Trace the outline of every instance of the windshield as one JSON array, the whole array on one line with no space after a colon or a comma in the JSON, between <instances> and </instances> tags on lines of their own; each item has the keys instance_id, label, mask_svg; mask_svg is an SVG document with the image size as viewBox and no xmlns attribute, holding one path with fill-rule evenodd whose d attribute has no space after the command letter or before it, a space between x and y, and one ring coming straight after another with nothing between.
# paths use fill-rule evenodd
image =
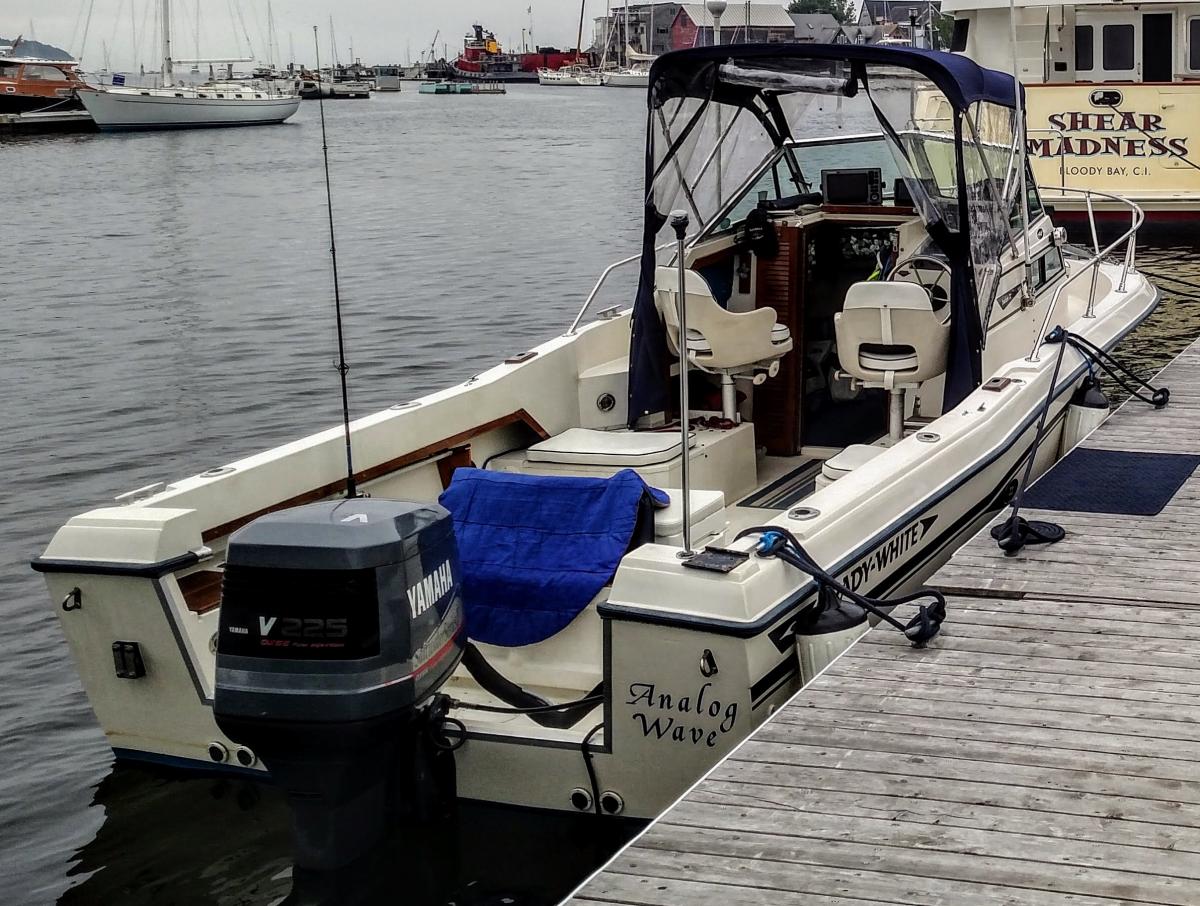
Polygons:
<instances>
[{"instance_id":1,"label":"windshield","mask_svg":"<svg viewBox=\"0 0 1200 906\"><path fill-rule=\"evenodd\" d=\"M893 157L885 137L881 134L863 134L792 142L774 152L740 197L736 199L712 226L711 233L720 233L735 228L761 201L776 202L797 196L822 191L824 174L850 170L876 168L880 170L883 189L882 201L886 205L895 203L894 192L895 182L902 174Z\"/></svg>"}]
</instances>

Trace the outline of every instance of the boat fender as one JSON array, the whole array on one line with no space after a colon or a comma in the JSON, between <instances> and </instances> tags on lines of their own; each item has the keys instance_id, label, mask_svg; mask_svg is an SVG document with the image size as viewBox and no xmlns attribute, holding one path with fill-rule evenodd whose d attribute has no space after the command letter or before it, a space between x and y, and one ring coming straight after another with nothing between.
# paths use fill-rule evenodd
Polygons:
<instances>
[{"instance_id":1,"label":"boat fender","mask_svg":"<svg viewBox=\"0 0 1200 906\"><path fill-rule=\"evenodd\" d=\"M1107 417L1110 411L1110 403L1095 377L1089 373L1082 381L1072 397L1067 409L1061 442L1060 456L1065 455L1101 424Z\"/></svg>"},{"instance_id":2,"label":"boat fender","mask_svg":"<svg viewBox=\"0 0 1200 906\"><path fill-rule=\"evenodd\" d=\"M794 641L800 667L801 685L806 685L828 666L869 628L868 611L854 602L840 597L830 587L822 585L819 591L817 604L804 610L794 625Z\"/></svg>"}]
</instances>

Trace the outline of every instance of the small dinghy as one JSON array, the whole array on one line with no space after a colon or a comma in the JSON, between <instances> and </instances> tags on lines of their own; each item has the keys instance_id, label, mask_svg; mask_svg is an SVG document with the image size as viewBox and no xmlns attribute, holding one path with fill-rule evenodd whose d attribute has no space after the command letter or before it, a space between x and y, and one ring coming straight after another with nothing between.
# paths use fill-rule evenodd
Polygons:
<instances>
[{"instance_id":1,"label":"small dinghy","mask_svg":"<svg viewBox=\"0 0 1200 906\"><path fill-rule=\"evenodd\" d=\"M661 811L863 631L870 602L919 594L921 581L1011 499L1040 429L1034 476L1080 438L1064 428L1070 400L1090 370L1077 345L1045 340L1058 326L1108 351L1154 310L1159 295L1133 265L1133 236L1142 216L1130 206L1130 230L1107 248L1071 249L1043 206L1024 160L1020 109L1012 78L953 55L907 49L832 45L704 47L660 57L650 75L643 246L639 286L630 310L587 317L607 270L568 331L459 385L219 468L137 492L68 521L38 560L93 707L118 756L210 768L266 768L296 797L297 809L372 828L382 785L536 808L647 818ZM815 138L807 113L817 97L874 118L877 133ZM940 603L927 595L923 622L899 627L918 645L936 633ZM353 448L355 496L345 500L346 442Z\"/></svg>"}]
</instances>

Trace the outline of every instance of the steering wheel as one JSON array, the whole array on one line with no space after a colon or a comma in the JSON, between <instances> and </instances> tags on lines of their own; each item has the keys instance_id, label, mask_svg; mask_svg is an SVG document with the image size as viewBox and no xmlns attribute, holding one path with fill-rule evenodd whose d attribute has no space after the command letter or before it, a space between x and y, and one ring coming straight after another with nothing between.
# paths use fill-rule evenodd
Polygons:
<instances>
[{"instance_id":1,"label":"steering wheel","mask_svg":"<svg viewBox=\"0 0 1200 906\"><path fill-rule=\"evenodd\" d=\"M935 310L949 302L952 276L949 264L940 258L925 254L913 254L896 263L887 279L893 282L915 282L928 292ZM923 274L921 265L925 265L924 271L929 271L928 264L939 272L931 281Z\"/></svg>"}]
</instances>

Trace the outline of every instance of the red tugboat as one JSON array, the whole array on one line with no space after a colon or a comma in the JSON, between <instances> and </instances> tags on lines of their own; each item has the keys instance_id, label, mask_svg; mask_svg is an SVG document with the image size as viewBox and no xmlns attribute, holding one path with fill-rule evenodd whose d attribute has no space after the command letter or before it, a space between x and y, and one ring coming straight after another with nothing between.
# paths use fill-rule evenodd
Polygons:
<instances>
[{"instance_id":1,"label":"red tugboat","mask_svg":"<svg viewBox=\"0 0 1200 906\"><path fill-rule=\"evenodd\" d=\"M463 50L452 65L455 77L460 79L505 82L537 81L537 72L539 68L557 69L574 64L587 62L587 55L576 51L564 51L551 47L539 47L536 52L513 54L503 51L493 32L485 31L482 25L475 24L472 33L466 36Z\"/></svg>"}]
</instances>

